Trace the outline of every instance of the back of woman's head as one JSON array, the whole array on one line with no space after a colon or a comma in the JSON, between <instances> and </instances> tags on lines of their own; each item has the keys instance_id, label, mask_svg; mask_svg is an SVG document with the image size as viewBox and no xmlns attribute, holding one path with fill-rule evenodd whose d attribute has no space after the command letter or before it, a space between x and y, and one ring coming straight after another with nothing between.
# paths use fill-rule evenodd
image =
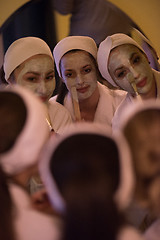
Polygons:
<instances>
[{"instance_id":1,"label":"back of woman's head","mask_svg":"<svg viewBox=\"0 0 160 240\"><path fill-rule=\"evenodd\" d=\"M114 202L114 195L119 184L120 178L120 174L119 155L117 147L115 143L111 138L94 134L78 134L65 139L56 150L51 161L50 168L59 189L66 202L67 209L66 220L66 226L65 239L68 240L76 239L78 240L82 239L93 240L99 239L100 235L102 239L108 239L112 240L116 238L117 230L120 225L120 217L115 203Z\"/></svg>"},{"instance_id":2,"label":"back of woman's head","mask_svg":"<svg viewBox=\"0 0 160 240\"><path fill-rule=\"evenodd\" d=\"M26 119L26 108L23 99L15 93L13 92L0 92L0 116L4 116L1 118L0 125L0 153L3 153L11 149L16 141L17 137L20 133L25 123Z\"/></svg>"},{"instance_id":3,"label":"back of woman's head","mask_svg":"<svg viewBox=\"0 0 160 240\"><path fill-rule=\"evenodd\" d=\"M84 133L71 136L63 141L56 150L53 155L53 162L51 159L50 165L51 171L58 185L61 192L63 192L65 188L69 188L66 186L80 180L83 182L91 181L96 181L105 177L109 181L112 186L108 186L113 193L118 186L119 180L119 171L120 173L119 164L119 155L117 147L113 140L104 136L97 135ZM76 183L79 184L79 182Z\"/></svg>"}]
</instances>

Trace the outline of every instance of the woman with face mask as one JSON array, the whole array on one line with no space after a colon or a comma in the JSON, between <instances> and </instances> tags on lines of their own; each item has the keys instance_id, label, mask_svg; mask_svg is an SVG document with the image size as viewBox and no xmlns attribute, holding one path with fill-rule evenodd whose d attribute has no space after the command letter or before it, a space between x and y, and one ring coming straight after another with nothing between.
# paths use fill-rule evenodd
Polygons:
<instances>
[{"instance_id":1,"label":"woman with face mask","mask_svg":"<svg viewBox=\"0 0 160 240\"><path fill-rule=\"evenodd\" d=\"M56 131L54 132L60 133L63 131L63 127L71 122L71 117L67 110L57 103L52 104L47 102L52 95L55 88L55 79L54 62L52 54L50 49L46 42L39 38L35 37L25 37L17 40L12 43L7 50L4 57L4 69L5 77L6 81L10 84L18 84L25 87L29 89L33 92L46 104L48 108L48 112L46 118L49 125L50 129Z\"/></svg>"},{"instance_id":2,"label":"woman with face mask","mask_svg":"<svg viewBox=\"0 0 160 240\"><path fill-rule=\"evenodd\" d=\"M160 113L160 102L158 99L157 101L153 100L147 100L144 102L137 102L126 108L123 114L123 117L120 122L120 129L127 141L131 150L133 165L136 177L136 181L134 193L132 202L127 212L127 216L134 225L144 231L151 225L156 218L160 216L160 187L159 183L160 175ZM155 228L155 232L152 232L152 236L147 234L145 239L159 239L159 233ZM160 224L160 220L156 221L156 226Z\"/></svg>"},{"instance_id":3,"label":"woman with face mask","mask_svg":"<svg viewBox=\"0 0 160 240\"><path fill-rule=\"evenodd\" d=\"M124 108L138 99L140 100L153 99L159 98L160 94L160 73L152 69L150 65L147 57L144 51L138 43L128 36L124 34L118 33L120 34L115 34L108 37L100 44L98 51L97 59L98 63L99 69L102 75L112 86L125 90L127 93L126 97L120 105L116 112L112 122L113 129L115 130L118 126L119 120L122 115Z\"/></svg>"},{"instance_id":4,"label":"woman with face mask","mask_svg":"<svg viewBox=\"0 0 160 240\"><path fill-rule=\"evenodd\" d=\"M74 121L78 120L95 122L99 122L106 125L107 127L111 128L111 121L115 111L117 107L125 96L125 92L117 90L115 91L108 88L100 83L102 79L98 69L96 60L97 54L97 47L95 42L92 38L84 36L70 36L61 40L55 47L53 51L55 61L57 70L60 77L62 81L58 95L56 100L67 108L71 114L72 118ZM76 113L75 100L78 104L79 118L77 117Z\"/></svg>"}]
</instances>

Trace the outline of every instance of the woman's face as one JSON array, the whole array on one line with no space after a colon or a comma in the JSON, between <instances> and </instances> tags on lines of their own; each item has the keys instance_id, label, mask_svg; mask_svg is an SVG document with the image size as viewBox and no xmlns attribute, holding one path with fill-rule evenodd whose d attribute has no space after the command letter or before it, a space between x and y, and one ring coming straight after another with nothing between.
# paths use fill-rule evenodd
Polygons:
<instances>
[{"instance_id":1,"label":"woman's face","mask_svg":"<svg viewBox=\"0 0 160 240\"><path fill-rule=\"evenodd\" d=\"M130 94L135 95L135 93L130 83L128 78L130 73L131 77L132 76L137 88L138 93L142 95L146 95L150 92L153 85L154 81L152 70L145 55L135 46L130 44L125 44L117 47L112 50L109 57L108 65L108 69L111 76L118 86L130 93Z\"/></svg>"},{"instance_id":2,"label":"woman's face","mask_svg":"<svg viewBox=\"0 0 160 240\"><path fill-rule=\"evenodd\" d=\"M136 131L135 137L133 145L134 149L135 162L137 170L138 173L142 176L150 178L151 177L155 175L159 172L160 174L160 126L159 121L155 121L153 125L147 128L143 127L143 124L140 125L140 127L139 131Z\"/></svg>"},{"instance_id":3,"label":"woman's face","mask_svg":"<svg viewBox=\"0 0 160 240\"><path fill-rule=\"evenodd\" d=\"M78 51L74 52L70 52L64 55L61 60L60 66L62 78L68 90L71 91L71 87L75 87L77 91L77 95L79 100L83 100L88 98L93 94L97 87L97 69L94 62L91 57L87 52L83 51Z\"/></svg>"},{"instance_id":4,"label":"woman's face","mask_svg":"<svg viewBox=\"0 0 160 240\"><path fill-rule=\"evenodd\" d=\"M17 68L14 71L14 78L16 83L21 85L29 89L35 93L43 102L47 102L52 95L55 87L55 80L54 63L52 59L49 56L45 55L35 55L24 62Z\"/></svg>"}]
</instances>

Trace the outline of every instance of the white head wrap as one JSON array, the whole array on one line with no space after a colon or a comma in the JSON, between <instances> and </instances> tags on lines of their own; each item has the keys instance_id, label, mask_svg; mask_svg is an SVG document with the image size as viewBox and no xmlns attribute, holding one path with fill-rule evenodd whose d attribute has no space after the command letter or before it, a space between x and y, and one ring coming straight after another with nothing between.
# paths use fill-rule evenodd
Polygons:
<instances>
[{"instance_id":1,"label":"white head wrap","mask_svg":"<svg viewBox=\"0 0 160 240\"><path fill-rule=\"evenodd\" d=\"M51 202L55 209L61 213L65 212L65 201L61 195L59 191L55 181L50 171L49 162L50 164L50 159L53 155L57 148L64 140L73 135L80 133L91 134L95 134L108 137L114 140L118 147L120 155L121 175L120 180L119 187L115 194L115 200L119 208L119 209L123 209L127 207L131 200L134 187L134 176L133 174L131 156L126 142L124 138L120 135L115 138L111 137L111 132L108 132L104 126L97 123L76 123L65 129L62 136L53 136L49 141L44 149L40 158L39 166L40 174L48 193Z\"/></svg>"},{"instance_id":2,"label":"white head wrap","mask_svg":"<svg viewBox=\"0 0 160 240\"><path fill-rule=\"evenodd\" d=\"M45 117L46 112L46 108L45 104L40 101L35 95L28 90L20 86L16 85L12 85L4 89L1 89L1 91L12 92L16 94L22 98L26 107L27 113L26 121L24 126L21 132L17 138L16 141L11 149L4 153L0 154L0 162L2 165L5 172L11 175L14 175L21 172L28 167L33 165L33 164L37 163L39 153L42 147L47 140L49 136L49 129ZM3 141L3 139L0 140Z\"/></svg>"},{"instance_id":3,"label":"white head wrap","mask_svg":"<svg viewBox=\"0 0 160 240\"><path fill-rule=\"evenodd\" d=\"M58 42L53 51L53 53L57 70L60 77L61 77L60 68L59 66L61 58L63 57L63 55L69 51L74 50L83 50L89 53L96 59L97 57L97 46L95 42L92 38L85 36L69 36L65 38Z\"/></svg>"},{"instance_id":4,"label":"white head wrap","mask_svg":"<svg viewBox=\"0 0 160 240\"><path fill-rule=\"evenodd\" d=\"M136 101L134 104L130 105L124 109L123 116L124 117L120 118L120 129L116 131L121 131L122 129L122 132L125 127L134 116L143 111L147 110L156 109L160 111L160 100L158 99L154 100L156 99L148 99L150 100L140 101Z\"/></svg>"},{"instance_id":5,"label":"white head wrap","mask_svg":"<svg viewBox=\"0 0 160 240\"><path fill-rule=\"evenodd\" d=\"M101 42L98 49L97 58L98 66L101 74L109 83L115 87L119 86L114 82L108 70L108 61L111 50L116 47L122 45L127 44L131 44L137 47L143 52L145 53L141 46L134 40L130 37L127 35L121 33L117 33L107 37L104 41Z\"/></svg>"},{"instance_id":6,"label":"white head wrap","mask_svg":"<svg viewBox=\"0 0 160 240\"><path fill-rule=\"evenodd\" d=\"M49 47L46 42L39 38L35 37L25 37L17 40L12 43L7 50L4 57L4 66L5 78L7 82L10 76L10 75L15 69L17 67L26 60L35 55L40 54L45 54L49 56L53 59L53 56L51 51Z\"/></svg>"}]
</instances>

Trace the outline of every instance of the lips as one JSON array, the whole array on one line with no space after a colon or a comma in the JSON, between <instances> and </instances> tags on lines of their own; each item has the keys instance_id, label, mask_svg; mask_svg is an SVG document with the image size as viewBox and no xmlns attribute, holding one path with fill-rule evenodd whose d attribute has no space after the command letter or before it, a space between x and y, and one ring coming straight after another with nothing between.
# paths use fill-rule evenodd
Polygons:
<instances>
[{"instance_id":1,"label":"lips","mask_svg":"<svg viewBox=\"0 0 160 240\"><path fill-rule=\"evenodd\" d=\"M48 96L39 96L40 99L44 102L46 102L48 100Z\"/></svg>"},{"instance_id":2,"label":"lips","mask_svg":"<svg viewBox=\"0 0 160 240\"><path fill-rule=\"evenodd\" d=\"M138 84L137 82L136 86L141 88L144 87L147 81L147 78L142 79Z\"/></svg>"},{"instance_id":3,"label":"lips","mask_svg":"<svg viewBox=\"0 0 160 240\"><path fill-rule=\"evenodd\" d=\"M81 88L77 89L77 92L82 93L84 93L88 90L89 86L88 86Z\"/></svg>"}]
</instances>

